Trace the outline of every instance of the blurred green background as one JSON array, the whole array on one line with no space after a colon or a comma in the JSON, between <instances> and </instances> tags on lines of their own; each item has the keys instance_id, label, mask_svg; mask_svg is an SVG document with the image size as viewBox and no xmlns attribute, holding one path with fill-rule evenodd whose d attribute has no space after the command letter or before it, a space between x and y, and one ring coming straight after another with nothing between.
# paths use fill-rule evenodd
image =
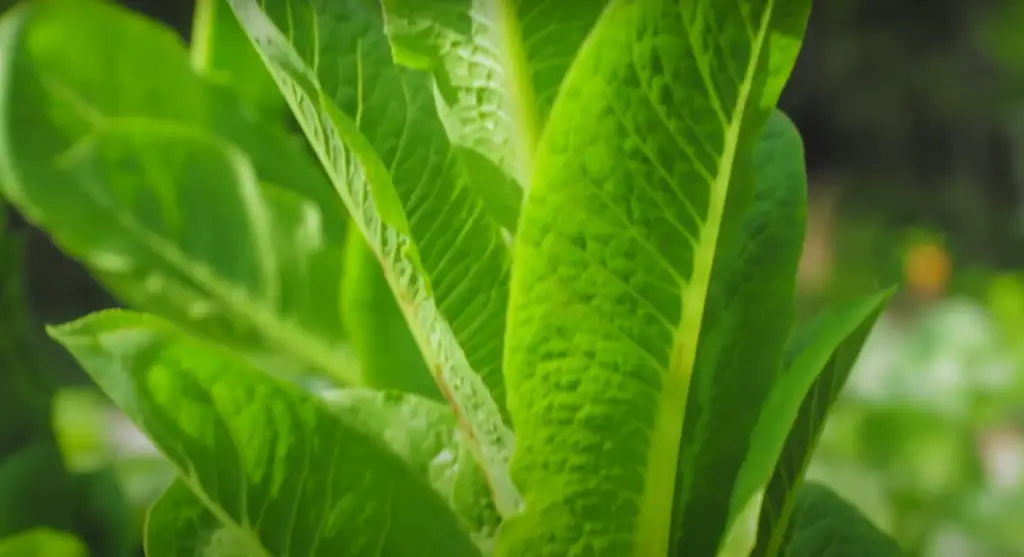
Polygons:
<instances>
[{"instance_id":1,"label":"blurred green background","mask_svg":"<svg viewBox=\"0 0 1024 557\"><path fill-rule=\"evenodd\" d=\"M802 313L898 281L900 292L870 340L820 445L811 474L853 501L913 555L932 557L1024 557L1024 0L831 0L815 4L804 50L781 104L804 134L811 188L808 237L799 278ZM39 477L46 454L58 455L55 475L65 474L68 483L51 489L52 498L36 504L76 507L69 519L93 547L108 547L110 556L138 553L142 512L168 481L168 470L140 436L89 386L86 377L43 335L42 324L68 321L90 311L116 304L73 262L63 257L44 237L11 212L0 227L0 339L0 498L19 489L18 473ZM188 39L192 2L135 0L121 3L168 23ZM15 528L10 520L24 509L0 505L0 537ZM30 432L27 423L43 424Z\"/></svg>"}]
</instances>

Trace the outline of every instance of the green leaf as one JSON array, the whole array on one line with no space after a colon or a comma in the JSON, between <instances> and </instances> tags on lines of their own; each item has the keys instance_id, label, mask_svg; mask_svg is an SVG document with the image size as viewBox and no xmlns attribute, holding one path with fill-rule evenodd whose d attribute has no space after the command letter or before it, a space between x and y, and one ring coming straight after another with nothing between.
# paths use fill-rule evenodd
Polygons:
<instances>
[{"instance_id":1,"label":"green leaf","mask_svg":"<svg viewBox=\"0 0 1024 557\"><path fill-rule=\"evenodd\" d=\"M460 433L455 439L456 445L454 451L446 453L433 464L431 471L431 479L436 488L444 494L450 505L463 519L472 532L475 539L486 555L492 555L494 538L503 520L492 497L486 478L474 458L470 442Z\"/></svg>"},{"instance_id":2,"label":"green leaf","mask_svg":"<svg viewBox=\"0 0 1024 557\"><path fill-rule=\"evenodd\" d=\"M266 550L243 529L221 523L213 512L206 508L200 500L181 479L174 481L150 509L146 518L144 547L146 555L165 557L246 557L267 555Z\"/></svg>"},{"instance_id":3,"label":"green leaf","mask_svg":"<svg viewBox=\"0 0 1024 557\"><path fill-rule=\"evenodd\" d=\"M483 528L473 514L474 508L459 508L450 478L460 473L468 462L470 470L478 470L469 454L460 459L455 419L450 409L443 405L414 395L354 388L332 390L322 395L324 401L339 418L382 443L424 481L428 481L442 497L461 512L464 523L475 531ZM240 545L245 546L246 540L238 540L238 532L223 528L182 483L171 487L149 514L148 522L149 534L147 543L152 547L174 547L180 540L189 544L180 550L183 555L194 555L195 547ZM489 494L482 478L477 478L474 487L483 487L482 501L486 503Z\"/></svg>"},{"instance_id":4,"label":"green leaf","mask_svg":"<svg viewBox=\"0 0 1024 557\"><path fill-rule=\"evenodd\" d=\"M749 557L751 551L756 544L757 526L758 517L762 501L759 493L749 499L747 503L734 518L731 525L722 540L716 557Z\"/></svg>"},{"instance_id":5,"label":"green leaf","mask_svg":"<svg viewBox=\"0 0 1024 557\"><path fill-rule=\"evenodd\" d=\"M502 417L505 397L501 370L510 257L500 224L485 210L484 202L469 183L470 176L436 111L429 74L394 65L378 4L361 0L229 0L235 14L264 59L359 228L377 255L442 393L453 405L505 514L519 506L518 492L505 471L514 440Z\"/></svg>"},{"instance_id":6,"label":"green leaf","mask_svg":"<svg viewBox=\"0 0 1024 557\"><path fill-rule=\"evenodd\" d=\"M89 553L79 539L70 533L43 528L39 528L26 531L10 537L0 539L0 557L88 557Z\"/></svg>"},{"instance_id":7,"label":"green leaf","mask_svg":"<svg viewBox=\"0 0 1024 557\"><path fill-rule=\"evenodd\" d=\"M741 482L739 476L752 448L752 435L779 371L784 346L794 319L795 277L804 242L807 188L802 142L798 130L783 113L775 111L767 122L755 152L756 183L751 204L743 214L743 220L732 242L719 247L704 315L682 438L674 506L672 555L715 556L733 520L753 493L746 493L741 501L732 501L731 495Z\"/></svg>"},{"instance_id":8,"label":"green leaf","mask_svg":"<svg viewBox=\"0 0 1024 557\"><path fill-rule=\"evenodd\" d=\"M445 406L414 395L348 388L329 391L323 399L340 418L381 441L420 477L431 482L435 490L462 511L464 524L477 530L484 529L478 517L471 513L479 511L480 499L469 501L459 498L452 480L470 483L469 489L474 490L487 501L488 491L470 454L456 456L460 446L457 441L454 416ZM222 556L258 554L244 534L236 529L225 528L182 481L176 481L149 512L147 523L147 549L152 553L160 547L166 554L188 556L208 554ZM477 471L477 477L467 477L463 470ZM486 543L485 536L477 535L478 543Z\"/></svg>"},{"instance_id":9,"label":"green leaf","mask_svg":"<svg viewBox=\"0 0 1024 557\"><path fill-rule=\"evenodd\" d=\"M84 261L96 277L126 303L162 315L185 327L260 357L269 353L283 354L307 372L330 374L342 380L356 380L344 362L338 298L344 209L319 169L282 131L248 118L234 96L202 80L189 67L187 51L171 31L105 2L59 0L24 4L5 17L0 37L0 56L7 61L0 79L0 190L33 222L49 232L66 252ZM277 196L261 183L289 191Z\"/></svg>"},{"instance_id":10,"label":"green leaf","mask_svg":"<svg viewBox=\"0 0 1024 557\"><path fill-rule=\"evenodd\" d=\"M763 101L769 104L775 104L782 92L791 74L802 46L813 0L788 0L773 3L772 24L770 31L768 65L769 63L768 75L762 93Z\"/></svg>"},{"instance_id":11,"label":"green leaf","mask_svg":"<svg viewBox=\"0 0 1024 557\"><path fill-rule=\"evenodd\" d=\"M434 75L441 97L439 101L448 131L455 143L484 156L525 188L528 184L535 150L564 76L584 40L608 2L602 0L583 2L559 2L551 0L448 0L426 3L413 0L383 0L387 30L397 62L409 67L430 70ZM515 197L501 180L489 184L496 197Z\"/></svg>"},{"instance_id":12,"label":"green leaf","mask_svg":"<svg viewBox=\"0 0 1024 557\"><path fill-rule=\"evenodd\" d=\"M786 557L903 557L904 553L897 543L878 529L854 507L825 486L813 483L807 483L800 486L794 511L794 534L782 554Z\"/></svg>"},{"instance_id":13,"label":"green leaf","mask_svg":"<svg viewBox=\"0 0 1024 557\"><path fill-rule=\"evenodd\" d=\"M824 314L795 331L787 350L786 373L775 388L777 397L762 415L763 429L759 431L751 468L756 478L751 484L759 487L768 481L759 522L758 543L752 555L756 557L778 555L786 540L795 496L803 481L803 476L824 426L829 411L836 400L856 361L863 345L892 294L889 290L858 300L841 310ZM776 457L778 458L770 477L765 472Z\"/></svg>"},{"instance_id":14,"label":"green leaf","mask_svg":"<svg viewBox=\"0 0 1024 557\"><path fill-rule=\"evenodd\" d=\"M454 450L457 423L450 409L444 405L419 396L398 392L356 388L346 388L327 392L321 396L329 408L347 423L381 442L395 455L404 461L409 468L425 479L429 479L434 461L443 453Z\"/></svg>"},{"instance_id":15,"label":"green leaf","mask_svg":"<svg viewBox=\"0 0 1024 557\"><path fill-rule=\"evenodd\" d=\"M221 0L199 0L195 3L190 50L193 67L219 83L236 90L241 98L249 102L258 113L269 118L283 118L286 108L284 100L267 70L227 5Z\"/></svg>"},{"instance_id":16,"label":"green leaf","mask_svg":"<svg viewBox=\"0 0 1024 557\"><path fill-rule=\"evenodd\" d=\"M449 407L416 395L362 389L346 388L325 393L324 397L331 408L347 422L382 442L396 455L403 459L409 467L426 479L460 516L478 544L487 544L492 537L499 519L484 476L477 465L467 442L457 429L455 417Z\"/></svg>"},{"instance_id":17,"label":"green leaf","mask_svg":"<svg viewBox=\"0 0 1024 557\"><path fill-rule=\"evenodd\" d=\"M341 342L346 335L341 313L342 309L341 300L344 265L344 249L342 240L328 235L322 214L311 200L289 189L265 182L260 185L259 191L267 206L269 219L267 223L280 279L278 306L284 308L282 318L301 324L304 329L317 333L330 342L336 359L322 364L336 367L351 365L351 358L345 358L345 352L349 347ZM362 380L346 376L341 378L354 383Z\"/></svg>"},{"instance_id":18,"label":"green leaf","mask_svg":"<svg viewBox=\"0 0 1024 557\"><path fill-rule=\"evenodd\" d=\"M468 183L479 196L485 208L496 221L509 232L514 233L517 229L519 213L524 195L522 188L512 181L508 175L492 161L479 152L466 147L456 145L454 149L467 174Z\"/></svg>"},{"instance_id":19,"label":"green leaf","mask_svg":"<svg viewBox=\"0 0 1024 557\"><path fill-rule=\"evenodd\" d=\"M383 273L379 259L358 230L353 230L345 242L344 274L341 301L347 336L359 360L363 385L382 389L395 389L443 400L393 293Z\"/></svg>"},{"instance_id":20,"label":"green leaf","mask_svg":"<svg viewBox=\"0 0 1024 557\"><path fill-rule=\"evenodd\" d=\"M686 405L717 251L721 242L728 200L744 198L753 187L754 146L776 100L766 93L771 42L776 23L773 10L788 11L797 0L683 3L666 0L646 2L615 1L605 10L565 78L537 153L530 192L521 215L516 241L505 366L509 408L518 436L512 472L526 502L523 514L505 522L498 537L499 556L588 554L665 556L670 548L674 492Z\"/></svg>"},{"instance_id":21,"label":"green leaf","mask_svg":"<svg viewBox=\"0 0 1024 557\"><path fill-rule=\"evenodd\" d=\"M257 550L256 555L480 555L478 550L441 498L398 457L381 446L377 440L343 420L321 402L288 383L267 376L215 346L195 340L153 317L124 311L106 311L51 330L51 335L65 346L113 401L133 420L175 466L181 480L216 519L221 528ZM167 536L150 531L150 548L159 552L175 550L151 545ZM181 512L196 517L195 505L185 501ZM211 533L206 520L195 527L196 534ZM171 510L160 508L164 521Z\"/></svg>"}]
</instances>

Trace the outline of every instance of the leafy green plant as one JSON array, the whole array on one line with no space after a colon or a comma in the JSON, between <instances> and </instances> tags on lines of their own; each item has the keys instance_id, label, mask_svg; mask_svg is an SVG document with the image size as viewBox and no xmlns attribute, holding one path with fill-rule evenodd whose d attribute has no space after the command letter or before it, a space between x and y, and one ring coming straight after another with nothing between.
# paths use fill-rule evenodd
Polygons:
<instances>
[{"instance_id":1,"label":"leafy green plant","mask_svg":"<svg viewBox=\"0 0 1024 557\"><path fill-rule=\"evenodd\" d=\"M0 30L0 183L11 202L135 311L109 310L49 330L176 467L177 479L149 512L145 546L149 555L717 555L899 555L900 548L825 487L804 485L803 475L828 411L889 292L877 293L807 324L794 324L794 279L804 231L806 187L800 134L775 105L798 52L809 11L809 0L707 0L588 3L383 0L236 0L199 3L201 33L190 54L168 30L100 2L54 0L26 3L6 16ZM347 275L367 261L346 251L348 222L376 258L425 365L377 358L369 374L364 363L383 347L372 315L344 316L361 283ZM300 126L313 156L282 130L250 55L257 55ZM398 386L402 374L428 372L446 404ZM391 377L391 389L373 389L367 377ZM251 50L218 43L247 37Z\"/></svg>"}]
</instances>

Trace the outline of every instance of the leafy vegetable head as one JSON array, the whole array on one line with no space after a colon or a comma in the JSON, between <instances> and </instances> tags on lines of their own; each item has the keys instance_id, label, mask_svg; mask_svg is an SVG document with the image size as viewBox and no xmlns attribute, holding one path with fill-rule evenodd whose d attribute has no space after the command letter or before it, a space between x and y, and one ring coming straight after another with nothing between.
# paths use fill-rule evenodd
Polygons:
<instances>
[{"instance_id":1,"label":"leafy vegetable head","mask_svg":"<svg viewBox=\"0 0 1024 557\"><path fill-rule=\"evenodd\" d=\"M889 293L876 294L808 325L794 324L794 280L804 236L806 185L800 133L775 106L798 54L810 0L673 0L558 3L544 0L210 0L200 2L192 54L156 25L101 2L29 2L7 14L0 30L0 187L6 197L137 311L105 312L52 330L118 405L144 430L178 470L178 478L149 514L146 550L153 555L213 554L599 556L870 555L899 550L874 529L849 520L824 527L806 509L855 514L824 490L803 488L803 474L826 415ZM312 156L273 120L281 98L297 120ZM308 386L313 374L337 384L330 397Z\"/></svg>"}]
</instances>

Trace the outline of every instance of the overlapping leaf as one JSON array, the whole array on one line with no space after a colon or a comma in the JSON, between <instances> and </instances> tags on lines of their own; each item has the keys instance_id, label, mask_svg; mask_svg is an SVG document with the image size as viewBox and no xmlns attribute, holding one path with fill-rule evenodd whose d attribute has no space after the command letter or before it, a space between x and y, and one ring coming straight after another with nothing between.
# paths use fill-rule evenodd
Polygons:
<instances>
[{"instance_id":1,"label":"overlapping leaf","mask_svg":"<svg viewBox=\"0 0 1024 557\"><path fill-rule=\"evenodd\" d=\"M244 529L222 523L202 502L182 480L175 480L152 506L148 512L145 527L144 549L147 556L171 557L194 557L210 555L220 557L244 557L266 553L254 536L247 534Z\"/></svg>"},{"instance_id":2,"label":"overlapping leaf","mask_svg":"<svg viewBox=\"0 0 1024 557\"><path fill-rule=\"evenodd\" d=\"M441 497L403 459L386 449L380 441L339 416L320 401L286 383L262 374L229 353L191 338L153 317L122 311L106 311L50 331L70 351L114 402L138 425L175 466L181 480L156 507L156 521L184 537L150 531L149 548L183 556L189 549L230 540L233 547L264 555L479 555L479 551ZM195 499L187 497L181 486L186 486Z\"/></svg>"},{"instance_id":3,"label":"overlapping leaf","mask_svg":"<svg viewBox=\"0 0 1024 557\"><path fill-rule=\"evenodd\" d=\"M448 480L449 476L461 475L462 464L479 471L469 454L464 462L459 460L454 417L445 406L416 396L361 389L345 388L324 393L324 401L339 418L382 442L416 474L425 481L429 480L435 490L455 508L464 508ZM207 555L246 557L260 551L244 531L223 525L180 479L172 485L150 511L147 520L146 546L149 555L184 556ZM487 540L476 533L480 526L473 515L462 513L463 523L472 529L480 544ZM483 487L483 503L488 494L481 478L477 475L478 486Z\"/></svg>"},{"instance_id":4,"label":"overlapping leaf","mask_svg":"<svg viewBox=\"0 0 1024 557\"><path fill-rule=\"evenodd\" d=\"M484 476L461 432L457 430L455 417L447 406L419 396L394 392L347 388L324 393L323 397L330 407L347 422L382 442L414 471L429 480L435 491L439 493L458 514L477 542L482 545L491 543L499 519Z\"/></svg>"},{"instance_id":5,"label":"overlapping leaf","mask_svg":"<svg viewBox=\"0 0 1024 557\"><path fill-rule=\"evenodd\" d=\"M430 70L435 76L448 131L456 143L481 154L493 162L522 187L526 187L530 178L533 154L564 76L581 45L607 3L603 0L586 2L563 2L552 0L448 0L427 3L414 0L383 0L388 34L399 62L411 67ZM498 182L489 186L492 195L503 200L497 203L512 203L522 195Z\"/></svg>"},{"instance_id":6,"label":"overlapping leaf","mask_svg":"<svg viewBox=\"0 0 1024 557\"><path fill-rule=\"evenodd\" d=\"M488 493L471 454L460 455L453 415L445 406L414 396L359 389L343 389L325 393L325 402L340 418L382 442L418 476L431 482L434 489L456 509L478 543L488 543L478 517L470 512L487 502ZM148 513L146 545L148 555L175 556L215 555L222 556L248 556L260 551L243 531L223 525L203 504L180 479L171 486ZM475 499L469 501L461 496L452 480L463 482L472 482ZM467 476L466 470L476 472L476 476Z\"/></svg>"},{"instance_id":7,"label":"overlapping leaf","mask_svg":"<svg viewBox=\"0 0 1024 557\"><path fill-rule=\"evenodd\" d=\"M499 538L499 555L564 555L576 552L624 555L667 555L670 545L674 492L687 397L716 257L728 219L736 216L727 204L752 192L754 145L775 101L768 92L779 76L770 76L769 46L782 21L774 15L790 13L803 0L677 3L668 1L610 3L565 78L537 153L530 190L518 228L506 357L509 408L518 433L513 475L524 494L525 512L505 525Z\"/></svg>"},{"instance_id":8,"label":"overlapping leaf","mask_svg":"<svg viewBox=\"0 0 1024 557\"><path fill-rule=\"evenodd\" d=\"M379 259L358 230L353 229L346 239L345 245L344 274L341 299L347 336L359 360L363 385L381 389L395 389L441 399L441 395L435 383L391 289L382 271Z\"/></svg>"},{"instance_id":9,"label":"overlapping leaf","mask_svg":"<svg viewBox=\"0 0 1024 557\"><path fill-rule=\"evenodd\" d=\"M801 486L797 493L794 514L794 535L780 555L787 557L901 557L905 555L899 545L870 522L854 507L828 488L819 484L809 483Z\"/></svg>"},{"instance_id":10,"label":"overlapping leaf","mask_svg":"<svg viewBox=\"0 0 1024 557\"><path fill-rule=\"evenodd\" d=\"M194 14L190 45L191 62L195 69L204 73L208 78L233 89L260 114L268 118L283 118L286 108L284 100L277 90L276 85L228 6L223 0L197 0Z\"/></svg>"},{"instance_id":11,"label":"overlapping leaf","mask_svg":"<svg viewBox=\"0 0 1024 557\"><path fill-rule=\"evenodd\" d=\"M740 471L752 448L754 430L779 371L783 348L794 318L795 275L802 250L806 215L806 182L802 143L798 131L781 112L775 112L769 119L756 149L756 185L752 203L744 213L744 220L731 245L721 246L714 268L687 409L681 448L671 555L714 556L735 514L742 509L731 507L731 495L738 482Z\"/></svg>"},{"instance_id":12,"label":"overlapping leaf","mask_svg":"<svg viewBox=\"0 0 1024 557\"><path fill-rule=\"evenodd\" d=\"M283 354L301 369L348 379L341 346L341 328L337 300L344 208L315 163L281 131L251 118L229 92L204 81L190 70L187 51L172 32L104 2L57 1L24 4L6 17L0 41L4 60L0 117L0 188L25 215L50 233L64 250L87 263L93 273L125 302L167 316L179 324L249 351L254 356L274 352Z\"/></svg>"},{"instance_id":13,"label":"overlapping leaf","mask_svg":"<svg viewBox=\"0 0 1024 557\"><path fill-rule=\"evenodd\" d=\"M394 389L437 397L441 397L391 290L380 268L380 262L359 231L352 226L352 233L345 236L343 282L340 302L345 325L346 338L359 362L361 380L364 385L379 388ZM240 26L229 5L222 0L202 0L196 4L191 47L193 65L210 77L238 90L258 111L272 118L281 116L286 109L285 102L263 61ZM334 289L333 285L320 285L326 289Z\"/></svg>"},{"instance_id":14,"label":"overlapping leaf","mask_svg":"<svg viewBox=\"0 0 1024 557\"><path fill-rule=\"evenodd\" d=\"M424 352L437 383L458 413L504 512L512 512L518 505L518 495L505 470L512 443L512 434L501 418L504 397L501 364L510 259L501 229L470 182L472 176L449 138L436 111L429 75L394 65L378 4L360 0L229 0L238 19L261 54L362 233L376 253Z\"/></svg>"},{"instance_id":15,"label":"overlapping leaf","mask_svg":"<svg viewBox=\"0 0 1024 557\"><path fill-rule=\"evenodd\" d=\"M805 471L824 426L827 415L845 383L860 353L862 347L892 292L887 291L858 301L839 311L825 314L798 329L788 347L786 375L776 389L787 401L771 410L779 424L793 423L783 443L780 430L760 432L772 443L771 449L763 446L755 456L763 461L764 457L778 458L768 483L759 521L758 543L752 555L758 557L779 555L790 535L790 520ZM797 398L802 393L807 393L802 399ZM761 476L760 482L768 480Z\"/></svg>"}]
</instances>

